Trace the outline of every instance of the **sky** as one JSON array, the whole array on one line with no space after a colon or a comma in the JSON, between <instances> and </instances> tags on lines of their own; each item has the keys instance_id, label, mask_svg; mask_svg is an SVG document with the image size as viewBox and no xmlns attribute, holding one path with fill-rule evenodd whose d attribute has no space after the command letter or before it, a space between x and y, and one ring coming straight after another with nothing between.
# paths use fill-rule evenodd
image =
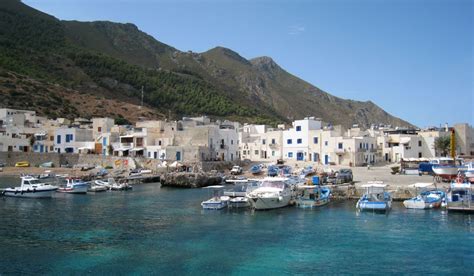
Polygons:
<instances>
[{"instance_id":1,"label":"sky","mask_svg":"<svg viewBox=\"0 0 474 276\"><path fill-rule=\"evenodd\" d=\"M269 56L287 71L331 94L343 98L364 101L370 100L391 114L421 127L467 122L474 126L474 1L469 0L245 0L23 0L26 4L63 20L95 21L100 20L135 24L140 29L160 41L183 51L203 52L217 46L228 47L248 59L260 56Z\"/></svg>"}]
</instances>

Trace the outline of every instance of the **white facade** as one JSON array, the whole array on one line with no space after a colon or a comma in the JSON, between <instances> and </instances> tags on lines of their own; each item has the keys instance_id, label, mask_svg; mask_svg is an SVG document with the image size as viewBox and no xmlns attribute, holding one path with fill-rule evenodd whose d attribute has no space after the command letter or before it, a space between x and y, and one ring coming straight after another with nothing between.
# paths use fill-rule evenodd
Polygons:
<instances>
[{"instance_id":1,"label":"white facade","mask_svg":"<svg viewBox=\"0 0 474 276\"><path fill-rule=\"evenodd\" d=\"M80 153L80 151L93 151L95 144L93 140L92 133L92 129L70 128L61 127L55 130L54 135L54 151L58 153Z\"/></svg>"},{"instance_id":2,"label":"white facade","mask_svg":"<svg viewBox=\"0 0 474 276\"><path fill-rule=\"evenodd\" d=\"M321 120L317 120L313 117L309 117L302 120L297 120L292 123L293 127L287 130L283 131L283 159L291 160L304 161L309 161L309 132L312 131L321 129L322 125Z\"/></svg>"}]
</instances>

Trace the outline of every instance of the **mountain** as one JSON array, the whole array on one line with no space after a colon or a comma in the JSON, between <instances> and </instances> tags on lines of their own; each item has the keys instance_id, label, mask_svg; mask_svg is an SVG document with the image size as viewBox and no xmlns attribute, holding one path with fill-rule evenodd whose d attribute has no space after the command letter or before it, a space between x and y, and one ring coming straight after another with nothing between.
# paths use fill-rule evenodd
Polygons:
<instances>
[{"instance_id":1,"label":"mountain","mask_svg":"<svg viewBox=\"0 0 474 276\"><path fill-rule=\"evenodd\" d=\"M162 118L165 114L176 118L185 115L206 115L216 118L225 118L245 122L274 124L308 116L315 116L333 124L368 126L374 122L408 127L409 123L390 115L373 103L347 100L333 96L287 72L269 57L260 57L248 60L230 49L217 47L203 53L184 52L158 41L129 23L125 24L102 21L92 22L62 21L34 9L16 0L3 0L0 4L0 75L4 80L0 85L0 91L3 95L0 106L11 106L26 95L38 94L29 98L30 106L42 114L53 116L70 116L73 112L85 117L96 116L121 116L131 121L143 116ZM145 91L144 99L146 111L140 109L136 112L125 112L113 104L93 104L100 99L125 103L139 108L142 86ZM52 111L43 105L58 105L51 96L36 96L44 94L70 98L72 108L57 108ZM75 98L88 98L89 108L80 109ZM44 88L39 90L31 87L31 83Z\"/></svg>"}]
</instances>

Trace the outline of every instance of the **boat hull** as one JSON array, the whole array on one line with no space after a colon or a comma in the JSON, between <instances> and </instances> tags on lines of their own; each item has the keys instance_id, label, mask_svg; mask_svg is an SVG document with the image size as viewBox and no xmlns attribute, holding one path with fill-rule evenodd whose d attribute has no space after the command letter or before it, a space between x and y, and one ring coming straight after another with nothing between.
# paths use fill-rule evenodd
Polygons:
<instances>
[{"instance_id":1,"label":"boat hull","mask_svg":"<svg viewBox=\"0 0 474 276\"><path fill-rule=\"evenodd\" d=\"M226 201L221 201L219 202L215 201L213 202L202 202L201 205L203 209L208 210L218 210L226 208L228 205Z\"/></svg>"},{"instance_id":2,"label":"boat hull","mask_svg":"<svg viewBox=\"0 0 474 276\"><path fill-rule=\"evenodd\" d=\"M252 208L256 210L264 210L275 209L284 207L288 206L291 199L291 196L287 195L288 196L274 197L263 197L259 196L253 197L249 197L249 201L251 205Z\"/></svg>"},{"instance_id":3,"label":"boat hull","mask_svg":"<svg viewBox=\"0 0 474 276\"><path fill-rule=\"evenodd\" d=\"M427 202L419 200L410 199L403 201L403 205L408 209L425 209L440 208L442 203L441 200L440 200L436 202Z\"/></svg>"},{"instance_id":4,"label":"boat hull","mask_svg":"<svg viewBox=\"0 0 474 276\"><path fill-rule=\"evenodd\" d=\"M78 194L86 194L88 189L88 187L85 183L84 185L77 185L73 187L61 187L57 189L57 192L63 193Z\"/></svg>"},{"instance_id":5,"label":"boat hull","mask_svg":"<svg viewBox=\"0 0 474 276\"><path fill-rule=\"evenodd\" d=\"M247 198L241 197L236 197L238 198L233 198L229 200L229 207L234 208L246 208L250 206L250 204Z\"/></svg>"},{"instance_id":6,"label":"boat hull","mask_svg":"<svg viewBox=\"0 0 474 276\"><path fill-rule=\"evenodd\" d=\"M10 189L11 188L4 190L3 195L6 196L10 197L31 198L51 198L54 193L56 192L57 188L48 189L40 190L30 190Z\"/></svg>"},{"instance_id":7,"label":"boat hull","mask_svg":"<svg viewBox=\"0 0 474 276\"><path fill-rule=\"evenodd\" d=\"M328 204L329 202L329 198L325 198L321 199L310 200L306 199L298 199L296 202L297 207L303 208L307 208L320 207Z\"/></svg>"},{"instance_id":8,"label":"boat hull","mask_svg":"<svg viewBox=\"0 0 474 276\"><path fill-rule=\"evenodd\" d=\"M390 211L391 207L391 203L390 201L386 202L382 201L380 202L366 201L359 201L357 205L357 206L360 211L367 212L376 212L385 213Z\"/></svg>"},{"instance_id":9,"label":"boat hull","mask_svg":"<svg viewBox=\"0 0 474 276\"><path fill-rule=\"evenodd\" d=\"M456 177L458 173L458 167L454 167L440 166L439 167L433 166L432 171L438 176L445 179L452 179Z\"/></svg>"}]
</instances>

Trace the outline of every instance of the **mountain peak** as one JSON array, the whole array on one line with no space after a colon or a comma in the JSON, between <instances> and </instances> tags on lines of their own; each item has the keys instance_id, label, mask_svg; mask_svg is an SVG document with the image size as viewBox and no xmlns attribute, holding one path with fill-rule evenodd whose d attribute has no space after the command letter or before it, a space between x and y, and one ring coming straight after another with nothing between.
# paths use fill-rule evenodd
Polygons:
<instances>
[{"instance_id":1,"label":"mountain peak","mask_svg":"<svg viewBox=\"0 0 474 276\"><path fill-rule=\"evenodd\" d=\"M248 60L241 56L236 52L228 48L223 47L221 46L217 46L203 53L204 55L208 55L216 57L223 56L242 63L249 64Z\"/></svg>"},{"instance_id":2,"label":"mountain peak","mask_svg":"<svg viewBox=\"0 0 474 276\"><path fill-rule=\"evenodd\" d=\"M254 67L261 71L271 72L277 70L281 70L280 66L270 57L266 56L261 56L263 57L259 57L251 59L250 61Z\"/></svg>"}]
</instances>

